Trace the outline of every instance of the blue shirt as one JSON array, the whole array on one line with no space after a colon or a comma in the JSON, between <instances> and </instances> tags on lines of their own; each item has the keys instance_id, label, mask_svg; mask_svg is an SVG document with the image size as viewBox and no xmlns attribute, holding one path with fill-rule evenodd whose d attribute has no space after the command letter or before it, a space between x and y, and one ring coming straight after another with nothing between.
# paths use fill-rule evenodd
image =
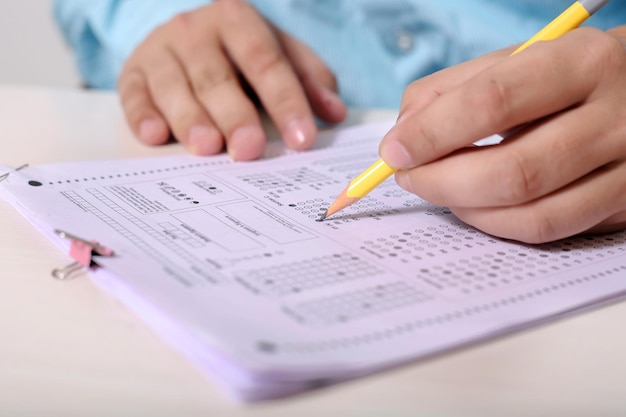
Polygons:
<instances>
[{"instance_id":1,"label":"blue shirt","mask_svg":"<svg viewBox=\"0 0 626 417\"><path fill-rule=\"evenodd\" d=\"M349 106L398 108L404 88L412 81L435 71L499 48L524 41L571 4L571 0L278 0L250 0L264 16L282 29L306 43L321 56L334 72L338 80L341 95ZM139 43L155 28L177 14L208 4L210 0L54 0L55 17L68 42L75 49L79 71L87 84L95 88L114 89L122 65ZM612 1L591 18L585 24L605 29L626 23L626 1Z\"/></svg>"}]
</instances>

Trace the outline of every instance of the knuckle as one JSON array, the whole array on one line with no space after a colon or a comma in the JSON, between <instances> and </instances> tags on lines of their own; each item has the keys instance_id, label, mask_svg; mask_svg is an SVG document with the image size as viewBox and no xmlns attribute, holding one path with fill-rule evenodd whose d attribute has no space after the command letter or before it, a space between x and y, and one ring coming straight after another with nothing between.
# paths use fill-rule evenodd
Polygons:
<instances>
[{"instance_id":1,"label":"knuckle","mask_svg":"<svg viewBox=\"0 0 626 417\"><path fill-rule=\"evenodd\" d=\"M418 81L414 81L409 84L404 90L402 94L401 101L402 105L403 104L412 100L415 95L418 91L419 79Z\"/></svg>"},{"instance_id":2,"label":"knuckle","mask_svg":"<svg viewBox=\"0 0 626 417\"><path fill-rule=\"evenodd\" d=\"M146 93L147 87L142 75L139 70L132 70L122 75L118 81L118 92L121 102L124 107L132 108L134 103L137 103Z\"/></svg>"},{"instance_id":3,"label":"knuckle","mask_svg":"<svg viewBox=\"0 0 626 417\"><path fill-rule=\"evenodd\" d=\"M586 73L591 71L605 73L608 71L613 71L617 68L617 72L621 74L626 66L626 60L625 45L616 37L594 28L587 27L581 30L585 40L582 46L585 52L580 55L583 64L586 68Z\"/></svg>"},{"instance_id":4,"label":"knuckle","mask_svg":"<svg viewBox=\"0 0 626 417\"><path fill-rule=\"evenodd\" d=\"M246 5L246 2L242 0L221 0L215 3L219 5L227 10L233 9L237 9L241 7Z\"/></svg>"},{"instance_id":5,"label":"knuckle","mask_svg":"<svg viewBox=\"0 0 626 417\"><path fill-rule=\"evenodd\" d=\"M334 73L327 67L322 63L318 63L317 62L313 63L314 68L310 69L314 79L319 81L325 86L335 91L339 90L338 89L338 81Z\"/></svg>"},{"instance_id":6,"label":"knuckle","mask_svg":"<svg viewBox=\"0 0 626 417\"><path fill-rule=\"evenodd\" d=\"M150 80L149 84L155 91L171 91L177 87L180 75L176 68L170 65L165 65L155 70L147 77L152 80Z\"/></svg>"},{"instance_id":7,"label":"knuckle","mask_svg":"<svg viewBox=\"0 0 626 417\"><path fill-rule=\"evenodd\" d=\"M143 82L143 78L139 69L135 67L127 67L127 66L123 68L117 81L117 87L120 94L122 98L127 95L131 92L136 90L142 86Z\"/></svg>"},{"instance_id":8,"label":"knuckle","mask_svg":"<svg viewBox=\"0 0 626 417\"><path fill-rule=\"evenodd\" d=\"M440 156L442 152L439 138L437 134L437 130L435 129L427 123L420 122L415 125L414 129L416 137L420 139L420 151L430 156L430 159ZM404 145L409 149L411 148L411 143L414 141L404 141Z\"/></svg>"},{"instance_id":9,"label":"knuckle","mask_svg":"<svg viewBox=\"0 0 626 417\"><path fill-rule=\"evenodd\" d=\"M416 110L423 109L435 100L442 96L443 92L435 86L429 86L426 84L420 82L424 80L418 80L410 84L405 91L402 98L400 108L403 109L407 109L412 108Z\"/></svg>"},{"instance_id":10,"label":"knuckle","mask_svg":"<svg viewBox=\"0 0 626 417\"><path fill-rule=\"evenodd\" d=\"M271 116L282 128L287 129L293 117L304 117L308 115L308 108L306 102L306 97L299 92L289 88L281 88L270 93L260 97L260 101L262 105Z\"/></svg>"},{"instance_id":11,"label":"knuckle","mask_svg":"<svg viewBox=\"0 0 626 417\"><path fill-rule=\"evenodd\" d=\"M189 35L192 30L192 26L193 12L183 12L173 16L166 22L161 25L153 32L148 36L147 41L152 37L164 37L165 39L174 40L185 42L189 37Z\"/></svg>"},{"instance_id":12,"label":"knuckle","mask_svg":"<svg viewBox=\"0 0 626 417\"><path fill-rule=\"evenodd\" d=\"M279 49L258 41L250 42L248 46L247 55L249 59L248 68L249 73L248 76L252 78L257 78L261 79L266 77L269 73L286 64L283 56Z\"/></svg>"},{"instance_id":13,"label":"knuckle","mask_svg":"<svg viewBox=\"0 0 626 417\"><path fill-rule=\"evenodd\" d=\"M409 149L418 146L423 154L427 160L440 156L444 152L439 135L441 130L434 127L433 123L429 123L427 118L420 117L410 118L407 116L411 113L411 109L414 106L412 102L415 84L412 84L404 91L400 107L401 111L399 120L409 120L410 128L410 138L419 139L409 141L403 140L403 144Z\"/></svg>"},{"instance_id":14,"label":"knuckle","mask_svg":"<svg viewBox=\"0 0 626 417\"><path fill-rule=\"evenodd\" d=\"M125 116L129 124L134 130L138 129L140 124L145 118L146 114L150 114L152 109L146 107L146 104L144 100L137 99L128 101L122 105Z\"/></svg>"},{"instance_id":15,"label":"knuckle","mask_svg":"<svg viewBox=\"0 0 626 417\"><path fill-rule=\"evenodd\" d=\"M255 10L252 6L245 1L241 0L221 0L213 3L216 9L216 14L224 18L223 22L233 22L233 20L237 20L241 15L243 13Z\"/></svg>"},{"instance_id":16,"label":"knuckle","mask_svg":"<svg viewBox=\"0 0 626 417\"><path fill-rule=\"evenodd\" d=\"M480 110L472 112L475 116L475 123L479 126L487 126L492 129L499 130L507 128L507 122L510 117L512 108L511 95L507 86L498 79L493 77L488 77L476 83L471 84L472 87L466 90L465 95L462 99L466 103L468 109Z\"/></svg>"},{"instance_id":17,"label":"knuckle","mask_svg":"<svg viewBox=\"0 0 626 417\"><path fill-rule=\"evenodd\" d=\"M327 84L332 90L337 91L339 90L339 85L338 80L335 74L327 68L325 68L325 72L327 79Z\"/></svg>"},{"instance_id":18,"label":"knuckle","mask_svg":"<svg viewBox=\"0 0 626 417\"><path fill-rule=\"evenodd\" d=\"M547 213L535 207L529 220L528 224L520 224L522 237L518 240L531 244L537 244L544 243L555 240L559 238L557 223L556 219L553 218L553 214Z\"/></svg>"},{"instance_id":19,"label":"knuckle","mask_svg":"<svg viewBox=\"0 0 626 417\"><path fill-rule=\"evenodd\" d=\"M190 75L190 83L193 90L198 97L208 97L217 88L221 86L237 83L238 82L233 72L228 69L211 68L207 67L202 67Z\"/></svg>"},{"instance_id":20,"label":"knuckle","mask_svg":"<svg viewBox=\"0 0 626 417\"><path fill-rule=\"evenodd\" d=\"M590 27L585 27L583 33L587 36L589 48L596 51L599 55L607 58L612 57L618 57L624 54L624 47L621 41L608 33L598 29Z\"/></svg>"},{"instance_id":21,"label":"knuckle","mask_svg":"<svg viewBox=\"0 0 626 417\"><path fill-rule=\"evenodd\" d=\"M172 17L167 24L169 26L178 33L184 33L189 30L189 29L192 24L191 19L192 21L192 12L182 12Z\"/></svg>"},{"instance_id":22,"label":"knuckle","mask_svg":"<svg viewBox=\"0 0 626 417\"><path fill-rule=\"evenodd\" d=\"M215 7L219 8L221 13L224 13L235 8L237 8L241 6L241 2L237 0L220 0L214 2Z\"/></svg>"},{"instance_id":23,"label":"knuckle","mask_svg":"<svg viewBox=\"0 0 626 417\"><path fill-rule=\"evenodd\" d=\"M540 175L535 165L527 158L517 153L511 152L499 165L494 171L495 191L500 204L507 206L520 204L531 200L536 197L540 187Z\"/></svg>"},{"instance_id":24,"label":"knuckle","mask_svg":"<svg viewBox=\"0 0 626 417\"><path fill-rule=\"evenodd\" d=\"M274 113L282 114L301 107L298 95L291 89L282 87L272 91L271 94L262 98L265 108L272 109Z\"/></svg>"},{"instance_id":25,"label":"knuckle","mask_svg":"<svg viewBox=\"0 0 626 417\"><path fill-rule=\"evenodd\" d=\"M623 74L624 68L626 65L626 52L622 43L616 38L612 36L605 36L606 41L601 43L602 47L600 48L601 60L602 61L600 67L610 69L617 68L619 69L618 73Z\"/></svg>"},{"instance_id":26,"label":"knuckle","mask_svg":"<svg viewBox=\"0 0 626 417\"><path fill-rule=\"evenodd\" d=\"M169 43L181 47L189 48L188 44L194 45L205 42L207 37L215 28L216 13L212 9L212 4L203 8L179 13L175 15L168 21L158 28L155 33L159 31L164 32L162 36L168 39Z\"/></svg>"}]
</instances>

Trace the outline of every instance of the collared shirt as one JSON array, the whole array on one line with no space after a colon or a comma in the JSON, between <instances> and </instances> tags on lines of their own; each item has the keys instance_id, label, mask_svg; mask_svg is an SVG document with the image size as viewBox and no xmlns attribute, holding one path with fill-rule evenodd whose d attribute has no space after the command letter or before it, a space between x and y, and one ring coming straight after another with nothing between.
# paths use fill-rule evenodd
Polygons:
<instances>
[{"instance_id":1,"label":"collared shirt","mask_svg":"<svg viewBox=\"0 0 626 417\"><path fill-rule=\"evenodd\" d=\"M249 0L271 22L307 44L322 57L336 75L342 96L349 106L398 108L404 89L410 82L438 70L499 48L524 41L571 4L571 0L327 0ZM55 17L68 42L75 49L79 71L87 84L95 88L114 89L122 65L141 41L155 28L177 14L208 4L209 0L54 0ZM604 29L626 23L626 1L612 1L584 24Z\"/></svg>"}]
</instances>

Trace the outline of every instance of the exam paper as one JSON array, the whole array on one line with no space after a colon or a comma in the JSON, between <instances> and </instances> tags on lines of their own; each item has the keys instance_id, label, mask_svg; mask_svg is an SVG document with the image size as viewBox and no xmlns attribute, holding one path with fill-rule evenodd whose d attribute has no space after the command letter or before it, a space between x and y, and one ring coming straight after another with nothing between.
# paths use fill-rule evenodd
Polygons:
<instances>
[{"instance_id":1,"label":"exam paper","mask_svg":"<svg viewBox=\"0 0 626 417\"><path fill-rule=\"evenodd\" d=\"M93 275L95 280L153 327L159 334L238 397L249 401L287 395L301 390L356 377L567 314L626 294L626 233L573 238L545 245L525 245L488 236L462 223L446 208L432 205L402 190L390 179L365 198L326 221L317 220L350 180L377 159L377 143L392 124L379 122L322 134L314 150L300 153L285 151L278 141L270 145L263 160L236 164L226 156L204 157L182 156L97 162L82 162L30 167L11 174L0 185L0 193L44 233L66 250L68 243L53 235L54 228L112 247L116 256L96 260L101 267Z\"/></svg>"}]
</instances>

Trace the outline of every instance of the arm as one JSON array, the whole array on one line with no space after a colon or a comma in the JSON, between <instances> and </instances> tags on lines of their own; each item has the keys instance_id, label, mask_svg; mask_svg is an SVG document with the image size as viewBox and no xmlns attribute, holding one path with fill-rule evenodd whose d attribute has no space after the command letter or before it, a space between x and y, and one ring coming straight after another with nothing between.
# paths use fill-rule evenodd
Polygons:
<instances>
[{"instance_id":1,"label":"arm","mask_svg":"<svg viewBox=\"0 0 626 417\"><path fill-rule=\"evenodd\" d=\"M118 74L123 64L140 42L153 30L176 14L207 4L211 0L180 0L158 1L158 8L155 0L54 0L53 6L54 16L68 44L74 49L80 73L87 85L91 87L111 89L115 88Z\"/></svg>"}]
</instances>

